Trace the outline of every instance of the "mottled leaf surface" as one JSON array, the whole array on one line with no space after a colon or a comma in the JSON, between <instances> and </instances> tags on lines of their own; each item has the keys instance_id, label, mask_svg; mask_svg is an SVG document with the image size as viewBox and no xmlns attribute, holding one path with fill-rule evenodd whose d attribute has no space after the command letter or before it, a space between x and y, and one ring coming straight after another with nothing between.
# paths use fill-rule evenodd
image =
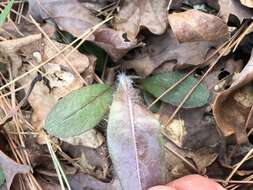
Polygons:
<instances>
[{"instance_id":1,"label":"mottled leaf surface","mask_svg":"<svg viewBox=\"0 0 253 190\"><path fill-rule=\"evenodd\" d=\"M176 82L182 78L185 74L186 73L180 72L168 72L166 73L158 74L147 78L142 81L142 85L144 89L156 97L158 97L165 91L169 88ZM197 81L193 76L189 76L188 78L181 83L170 92L165 95L161 98L161 100L167 103L169 103L175 106L178 106L187 94L197 82ZM191 108L200 107L204 105L208 102L209 94L209 92L207 88L201 84L197 87L197 88L184 104L183 107L186 108Z\"/></svg>"},{"instance_id":2,"label":"mottled leaf surface","mask_svg":"<svg viewBox=\"0 0 253 190\"><path fill-rule=\"evenodd\" d=\"M112 100L112 94L111 87L107 85L103 84L95 84L72 92L63 98L55 105L46 118L45 127L48 133L57 137L61 137L61 138L74 136L79 135L92 128L96 126L100 121L108 110Z\"/></svg>"},{"instance_id":3,"label":"mottled leaf surface","mask_svg":"<svg viewBox=\"0 0 253 190\"><path fill-rule=\"evenodd\" d=\"M144 190L155 185L162 184L164 183L164 166L162 149L161 144L160 124L149 111L136 101L136 95L129 79L122 75L119 79L119 85L114 97L110 112L107 132L107 136L109 151L115 171L123 189L126 190Z\"/></svg>"}]
</instances>

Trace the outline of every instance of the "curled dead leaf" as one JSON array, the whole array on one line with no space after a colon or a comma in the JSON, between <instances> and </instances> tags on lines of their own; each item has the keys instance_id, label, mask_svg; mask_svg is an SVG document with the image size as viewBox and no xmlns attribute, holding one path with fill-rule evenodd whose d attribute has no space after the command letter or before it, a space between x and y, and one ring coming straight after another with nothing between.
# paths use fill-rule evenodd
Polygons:
<instances>
[{"instance_id":1,"label":"curled dead leaf","mask_svg":"<svg viewBox=\"0 0 253 190\"><path fill-rule=\"evenodd\" d=\"M252 18L253 14L251 9L242 5L239 0L219 0L220 10L220 15L223 19L226 23L227 22L230 14L232 14L238 17L241 22L245 19Z\"/></svg>"},{"instance_id":2,"label":"curled dead leaf","mask_svg":"<svg viewBox=\"0 0 253 190\"><path fill-rule=\"evenodd\" d=\"M168 32L164 34L159 36L155 35L149 35L147 41L147 45L141 49L136 51L134 55L130 58L124 62L124 63L127 68L131 68L135 70L138 74L146 76L150 74L157 68L164 63L171 61L177 61L175 67L180 68L184 68L188 66L197 65L201 64L205 59L209 49L214 46L216 46L216 43L206 42L208 41L194 42L178 43L172 31L168 31Z\"/></svg>"},{"instance_id":3,"label":"curled dead leaf","mask_svg":"<svg viewBox=\"0 0 253 190\"><path fill-rule=\"evenodd\" d=\"M210 14L204 13L200 11L196 10L192 9L194 10L190 10L183 12L177 13L173 13L168 15L170 25L176 37L179 42L186 42L207 41L215 41L226 38L228 35L228 28L226 24L220 18Z\"/></svg>"},{"instance_id":4,"label":"curled dead leaf","mask_svg":"<svg viewBox=\"0 0 253 190\"><path fill-rule=\"evenodd\" d=\"M253 1L251 0L240 0L243 5L248 7L253 8Z\"/></svg>"},{"instance_id":5,"label":"curled dead leaf","mask_svg":"<svg viewBox=\"0 0 253 190\"><path fill-rule=\"evenodd\" d=\"M248 142L248 138L246 132L245 125L250 109L253 105L253 95L252 97L253 91L252 85L253 75L253 53L250 59L240 74L238 79L234 82L230 88L219 94L216 98L214 102L213 109L214 116L217 124L220 129L225 137L232 137L236 142L240 144Z\"/></svg>"},{"instance_id":6,"label":"curled dead leaf","mask_svg":"<svg viewBox=\"0 0 253 190\"><path fill-rule=\"evenodd\" d=\"M22 63L22 61L20 57L17 53L17 51L21 49L21 48L41 39L41 34L34 34L36 35L32 35L21 38L11 40L3 41L0 42L0 61L1 63L10 64L13 72L14 77L16 77L18 72L19 67L21 67Z\"/></svg>"},{"instance_id":7,"label":"curled dead leaf","mask_svg":"<svg viewBox=\"0 0 253 190\"><path fill-rule=\"evenodd\" d=\"M33 90L28 99L29 103L33 109L32 118L32 123L36 130L39 130L43 128L45 118L51 109L57 102L60 98L72 91L78 89L82 87L82 83L72 74L68 72L64 71L56 64L48 64L46 67L50 73L49 85L53 87L52 91L43 81L36 83ZM20 80L20 85L24 85L30 82L37 74L33 73L28 75L24 78ZM23 66L20 72L24 72L26 68L30 69L32 68L28 66Z\"/></svg>"},{"instance_id":8,"label":"curled dead leaf","mask_svg":"<svg viewBox=\"0 0 253 190\"><path fill-rule=\"evenodd\" d=\"M166 136L170 138L178 147L189 150L197 150L204 147L211 148L214 150L218 150L221 142L221 139L215 126L211 118L206 116L206 108L182 109L169 126L167 128L169 129L164 130ZM160 121L163 125L167 124L169 118L176 108L172 105L163 103L161 106L159 113L160 117Z\"/></svg>"},{"instance_id":9,"label":"curled dead leaf","mask_svg":"<svg viewBox=\"0 0 253 190\"><path fill-rule=\"evenodd\" d=\"M89 58L85 55L80 53L76 50L72 51L75 48L71 47L64 51L63 55L66 57L66 55L73 51L70 55L69 54L68 59L72 66L76 69L78 73L81 73L85 71L90 65ZM52 46L49 41L44 39L43 42L44 52L43 56L44 55L43 59L45 60L48 59L58 53ZM62 56L57 56L52 62L56 63L66 68L73 73L74 73L65 59L64 60ZM58 49L62 49L66 47L66 45L64 44L59 43L55 41L53 41L53 42Z\"/></svg>"},{"instance_id":10,"label":"curled dead leaf","mask_svg":"<svg viewBox=\"0 0 253 190\"><path fill-rule=\"evenodd\" d=\"M166 7L167 9L167 1L165 0L125 0L122 4L119 13L115 18L114 23L114 27L118 30L123 31L127 33L127 37L131 40L134 40L138 33L141 27L144 26L148 28L152 33L157 34L161 34L165 32L167 27L167 21L166 17L167 13Z\"/></svg>"},{"instance_id":11,"label":"curled dead leaf","mask_svg":"<svg viewBox=\"0 0 253 190\"><path fill-rule=\"evenodd\" d=\"M85 146L90 148L94 148L95 149L102 145L104 141L104 138L101 133L98 132L94 129L90 129L90 130L80 135L72 137L64 138L60 139L63 140L63 141L73 145L78 145Z\"/></svg>"},{"instance_id":12,"label":"curled dead leaf","mask_svg":"<svg viewBox=\"0 0 253 190\"><path fill-rule=\"evenodd\" d=\"M37 1L29 0L29 12L36 20L41 22L44 20L52 20L62 30L66 31L75 36L79 37L93 27L102 21L93 15L92 15L90 11L81 5L81 3L76 0L68 1L70 0L57 0L53 1L49 0L35 0ZM136 41L134 40L130 41L123 36L123 32L114 30L109 28L105 24L101 28L96 31L87 39L93 42L102 48L111 56L114 61L118 60L130 50L130 49L135 47Z\"/></svg>"}]
</instances>

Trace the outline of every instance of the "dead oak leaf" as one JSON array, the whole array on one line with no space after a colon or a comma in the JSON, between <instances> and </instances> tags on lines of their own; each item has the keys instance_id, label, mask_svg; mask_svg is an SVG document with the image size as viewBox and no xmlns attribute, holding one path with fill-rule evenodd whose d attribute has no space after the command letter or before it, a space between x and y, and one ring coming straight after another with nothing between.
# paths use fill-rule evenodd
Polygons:
<instances>
[{"instance_id":1,"label":"dead oak leaf","mask_svg":"<svg viewBox=\"0 0 253 190\"><path fill-rule=\"evenodd\" d=\"M217 130L212 120L207 114L205 111L205 106L204 108L182 109L179 113L167 128L165 132L170 139L180 147L186 150L196 151L197 150L204 147L208 148L212 148L213 150L217 150L221 142L221 140ZM160 108L159 115L160 122L162 125L166 125L170 117L176 108L172 105L163 103ZM177 139L175 142L175 137Z\"/></svg>"},{"instance_id":2,"label":"dead oak leaf","mask_svg":"<svg viewBox=\"0 0 253 190\"><path fill-rule=\"evenodd\" d=\"M252 97L253 91L252 85L253 77L253 54L251 54L251 57L247 64L244 68L240 74L238 79L233 83L230 88L224 91L217 96L214 102L213 109L214 116L217 124L220 129L225 137L227 138L229 137L236 141L236 143L241 144L248 142L248 138L246 133L245 124L247 118L251 108L253 105L253 95ZM253 127L252 125L247 127Z\"/></svg>"},{"instance_id":3,"label":"dead oak leaf","mask_svg":"<svg viewBox=\"0 0 253 190\"><path fill-rule=\"evenodd\" d=\"M124 63L127 68L133 68L138 74L146 76L150 74L158 67L162 64L172 60L176 60L176 67L184 67L201 64L205 60L208 50L216 44L208 41L194 42L178 43L174 35L171 31L169 31L164 34L159 36L153 35L148 36L146 46L142 48L135 51L133 57L131 57L127 60Z\"/></svg>"},{"instance_id":4,"label":"dead oak leaf","mask_svg":"<svg viewBox=\"0 0 253 190\"><path fill-rule=\"evenodd\" d=\"M13 179L14 178L16 174L21 173L28 173L30 171L30 167L26 165L22 165L17 163L10 158L1 151L0 152L0 164L3 170L5 175L6 181L7 190L9 190L11 186Z\"/></svg>"},{"instance_id":5,"label":"dead oak leaf","mask_svg":"<svg viewBox=\"0 0 253 190\"><path fill-rule=\"evenodd\" d=\"M90 11L81 5L81 3L76 0L68 1L70 0L35 0L37 1L29 0L29 12L37 21L50 20L54 22L60 29L66 31L75 36L78 37L82 35L94 26L103 21L93 15L92 15ZM123 36L123 31L116 31L103 25L92 34L88 39L105 50L112 58L114 61L118 60L130 50L130 49L135 47L136 42L135 40L131 41L126 40Z\"/></svg>"},{"instance_id":6,"label":"dead oak leaf","mask_svg":"<svg viewBox=\"0 0 253 190\"><path fill-rule=\"evenodd\" d=\"M167 5L167 1L165 0L124 0L121 6L121 8L118 14L115 18L114 23L114 27L118 30L123 31L127 33L127 37L132 40L136 37L141 27L144 26L149 29L152 33L157 34L161 34L165 32L167 27L167 9L166 11Z\"/></svg>"},{"instance_id":7,"label":"dead oak leaf","mask_svg":"<svg viewBox=\"0 0 253 190\"><path fill-rule=\"evenodd\" d=\"M230 14L232 14L238 17L241 22L245 19L252 18L253 14L252 10L249 8L242 5L239 0L219 0L220 10L219 15L223 18L225 22L227 22Z\"/></svg>"},{"instance_id":8,"label":"dead oak leaf","mask_svg":"<svg viewBox=\"0 0 253 190\"><path fill-rule=\"evenodd\" d=\"M37 41L41 39L41 34L34 34L36 35L32 35L25 37L11 40L1 41L0 44L0 61L1 63L10 64L13 72L14 77L18 76L17 75L18 70L22 63L22 61L17 53L17 51L21 49L24 46L26 46L31 43Z\"/></svg>"},{"instance_id":9,"label":"dead oak leaf","mask_svg":"<svg viewBox=\"0 0 253 190\"><path fill-rule=\"evenodd\" d=\"M80 36L83 32L90 28L95 24L100 22L100 20L94 16L90 14L89 10L84 8L78 1L74 0L70 1L66 0L30 0L29 3L29 12L36 20L41 21L45 19L49 19L51 18L58 26L61 30L63 30L67 31L76 36Z\"/></svg>"},{"instance_id":10,"label":"dead oak leaf","mask_svg":"<svg viewBox=\"0 0 253 190\"><path fill-rule=\"evenodd\" d=\"M78 73L82 73L83 72L87 69L89 68L90 64L89 58L84 54L82 54L75 50L74 52L73 49L75 48L71 47L64 51L63 55L66 57L71 51L73 51L67 58L71 64L77 71ZM49 57L53 57L57 52L52 46L48 40L44 40L43 42L44 46L44 58L45 60L51 58ZM71 70L72 70L69 65L67 61L61 56L57 56L54 60L53 62L57 63L66 68L68 68ZM63 49L67 46L65 44L59 43L55 41L53 41L53 42L58 49Z\"/></svg>"},{"instance_id":11,"label":"dead oak leaf","mask_svg":"<svg viewBox=\"0 0 253 190\"><path fill-rule=\"evenodd\" d=\"M40 130L43 126L45 117L52 107L56 104L59 99L67 94L72 91L78 89L82 87L82 82L78 76L73 72L71 67L67 64L65 58L64 60L62 56L58 56L49 63L43 66L45 73L47 73L46 78L47 78L49 87L43 82L39 82L35 85L33 90L28 99L29 103L33 109L32 118L32 123L36 130ZM26 63L32 63L36 66L38 64L33 56L34 52L37 49L36 53L41 55L42 61L46 60L56 54L57 52L46 39L42 39L43 49L38 50L38 44L34 43L24 47L20 50L23 54L22 58L23 64L19 69L19 75L21 75L31 69L32 69L32 66ZM71 55L68 56L68 60L72 60L71 61L72 66L76 68L77 72L79 72L87 83L90 84L93 80L94 68L95 64L94 61L90 61L86 55L80 53L76 50L74 50ZM25 85L30 83L33 79L33 78L37 76L36 71L27 75L19 81L21 85ZM58 49L63 49L67 45L52 41ZM63 53L66 57L68 53L74 49L71 46L68 50ZM28 87L24 89L27 91Z\"/></svg>"},{"instance_id":12,"label":"dead oak leaf","mask_svg":"<svg viewBox=\"0 0 253 190\"><path fill-rule=\"evenodd\" d=\"M31 106L33 110L32 117L32 124L38 132L43 127L45 118L49 112L59 99L67 94L72 91L81 88L82 84L80 80L75 76L72 73L62 70L58 64L50 63L44 67L48 74L47 78L48 78L51 91L48 87L43 81L36 83L33 90L28 99L28 101ZM36 75L36 73L31 73L25 77L20 80L20 85L24 85L32 81L32 80ZM23 73L27 70L33 68L29 65L25 65L20 69L20 73Z\"/></svg>"},{"instance_id":13,"label":"dead oak leaf","mask_svg":"<svg viewBox=\"0 0 253 190\"><path fill-rule=\"evenodd\" d=\"M253 8L253 1L251 0L239 0L241 1L241 5L242 3L245 7L246 6L250 8Z\"/></svg>"},{"instance_id":14,"label":"dead oak leaf","mask_svg":"<svg viewBox=\"0 0 253 190\"><path fill-rule=\"evenodd\" d=\"M208 41L215 41L219 40L228 36L228 28L225 22L218 17L215 16L210 14L204 13L200 11L196 10L192 9L194 10L190 10L183 12L177 13L173 13L168 15L170 25L176 37L179 42L185 42Z\"/></svg>"}]
</instances>

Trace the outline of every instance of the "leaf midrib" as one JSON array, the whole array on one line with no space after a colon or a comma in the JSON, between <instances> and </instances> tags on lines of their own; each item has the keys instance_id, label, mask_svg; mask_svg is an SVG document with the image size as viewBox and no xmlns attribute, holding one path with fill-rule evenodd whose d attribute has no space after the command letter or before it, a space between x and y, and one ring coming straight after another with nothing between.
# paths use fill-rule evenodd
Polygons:
<instances>
[{"instance_id":1,"label":"leaf midrib","mask_svg":"<svg viewBox=\"0 0 253 190\"><path fill-rule=\"evenodd\" d=\"M92 103L99 97L103 96L103 95L111 88L109 87L107 88L92 99L87 103L83 105L77 110L76 110L64 118L63 117L62 123L66 121L67 120L80 111L81 111L87 106Z\"/></svg>"}]
</instances>

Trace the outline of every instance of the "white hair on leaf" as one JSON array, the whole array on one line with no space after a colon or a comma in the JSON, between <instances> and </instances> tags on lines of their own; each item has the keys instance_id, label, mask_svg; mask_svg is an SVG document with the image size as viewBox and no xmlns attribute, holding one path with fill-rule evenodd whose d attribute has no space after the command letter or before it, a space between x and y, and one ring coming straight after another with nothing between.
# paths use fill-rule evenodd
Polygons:
<instances>
[{"instance_id":1,"label":"white hair on leaf","mask_svg":"<svg viewBox=\"0 0 253 190\"><path fill-rule=\"evenodd\" d=\"M133 82L129 77L124 74L126 73L122 73L118 75L118 87L117 91L122 95L124 95L131 99L132 101L136 103L140 103L140 99L138 94L136 90L135 90L133 86Z\"/></svg>"}]
</instances>

